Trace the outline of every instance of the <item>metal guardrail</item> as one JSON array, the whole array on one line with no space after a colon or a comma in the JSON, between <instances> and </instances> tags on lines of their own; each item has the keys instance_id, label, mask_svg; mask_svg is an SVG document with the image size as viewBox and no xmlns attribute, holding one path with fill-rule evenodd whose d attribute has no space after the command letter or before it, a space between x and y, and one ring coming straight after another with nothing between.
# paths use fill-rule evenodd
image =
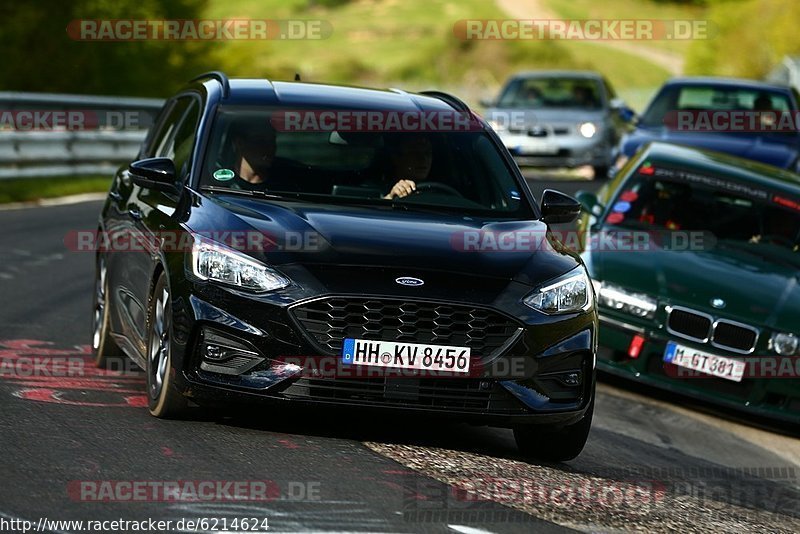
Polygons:
<instances>
[{"instance_id":1,"label":"metal guardrail","mask_svg":"<svg viewBox=\"0 0 800 534\"><path fill-rule=\"evenodd\" d=\"M113 174L120 165L134 157L163 103L158 99L10 92L0 92L0 179L29 177ZM24 112L43 114L53 112L75 112L92 119L88 128L50 128L25 131L12 126Z\"/></svg>"}]
</instances>

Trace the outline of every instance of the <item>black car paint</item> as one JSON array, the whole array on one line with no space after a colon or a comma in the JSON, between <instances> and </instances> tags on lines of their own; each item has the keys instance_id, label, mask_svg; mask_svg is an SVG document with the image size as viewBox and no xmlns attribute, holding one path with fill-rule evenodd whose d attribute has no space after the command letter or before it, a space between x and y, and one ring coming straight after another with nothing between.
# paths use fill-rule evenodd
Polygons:
<instances>
[{"instance_id":1,"label":"black car paint","mask_svg":"<svg viewBox=\"0 0 800 534\"><path fill-rule=\"evenodd\" d=\"M582 265L578 256L553 242L551 250L496 252L455 252L448 239L458 230L525 231L550 235L528 186L493 131L486 129L519 183L519 190L532 209L531 220L486 221L475 217L384 211L366 207L271 201L198 191L199 172L213 118L222 96L218 83L197 83L168 102L143 146L137 159L155 156L154 146L176 99L187 96L201 105L190 164L176 170L183 187L177 192L140 187L125 168L118 170L99 221L99 231L140 233L148 237L140 250L109 252L106 257L112 306L111 323L113 339L143 368L145 364L148 306L156 279L165 271L170 289L174 319L172 381L183 394L202 404L258 398L280 400L280 394L272 394L274 384L256 388L210 380L199 375L193 353L200 324L230 330L268 357L315 353L313 345L291 328L290 306L323 295L359 295L369 286L369 296L405 299L418 297L420 289L393 283L398 276L413 276L425 279L424 300L461 302L503 311L528 329L507 355L535 355L538 370L558 369L559 359L580 352L585 378L580 396L574 403L543 403L534 377L507 381L507 390L527 404L529 412L514 416L493 416L448 410L446 415L496 424L523 422L567 424L579 420L587 410L594 386L594 358L597 340L597 318L595 310L560 316L546 316L525 306L521 300L537 286ZM270 252L268 262L295 283L276 293L250 294L188 277L185 253L159 249L155 233L219 231L260 231L276 234L287 231L317 232L323 245L313 252ZM253 82L250 90L245 82L226 99L226 103L275 105L278 99ZM295 97L308 106L330 104L331 94L315 102L314 86L301 83ZM350 93L350 89L332 88L340 106L364 104ZM398 100L394 96L379 104L390 108ZM265 262L266 253L250 252L252 256ZM291 97L284 103L297 104Z\"/></svg>"}]
</instances>

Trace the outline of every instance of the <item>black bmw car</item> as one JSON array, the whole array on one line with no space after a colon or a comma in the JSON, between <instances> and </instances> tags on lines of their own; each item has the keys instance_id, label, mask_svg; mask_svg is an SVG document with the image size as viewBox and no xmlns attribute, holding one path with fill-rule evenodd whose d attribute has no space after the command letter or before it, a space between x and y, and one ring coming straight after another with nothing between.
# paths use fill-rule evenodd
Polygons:
<instances>
[{"instance_id":1,"label":"black bmw car","mask_svg":"<svg viewBox=\"0 0 800 534\"><path fill-rule=\"evenodd\" d=\"M98 221L93 348L100 367L125 354L146 371L150 413L158 417L177 417L192 407L245 402L276 402L325 408L415 413L512 428L522 452L541 459L566 460L578 456L585 443L593 416L597 322L593 289L580 258L555 241L547 225L575 220L581 207L568 196L547 190L538 206L510 156L492 130L456 98L436 91L420 94L258 79L229 79L219 72L200 76L167 102L134 161L116 174Z\"/></svg>"}]
</instances>

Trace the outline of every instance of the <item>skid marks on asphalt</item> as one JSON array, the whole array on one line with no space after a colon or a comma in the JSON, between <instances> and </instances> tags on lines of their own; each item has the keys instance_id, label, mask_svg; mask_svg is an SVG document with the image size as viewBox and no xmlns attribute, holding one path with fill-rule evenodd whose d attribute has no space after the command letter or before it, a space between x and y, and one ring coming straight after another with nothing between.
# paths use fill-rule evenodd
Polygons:
<instances>
[{"instance_id":1,"label":"skid marks on asphalt","mask_svg":"<svg viewBox=\"0 0 800 534\"><path fill-rule=\"evenodd\" d=\"M640 469L606 469L599 473L571 471L569 466L540 465L444 448L367 442L369 448L410 468L451 486L451 493L424 504L428 510L438 510L445 518L448 514L463 515L480 503L495 502L571 528L701 532L710 530L732 532L767 530L774 532L796 532L800 530L800 492L797 488L799 473L793 468L771 469L727 469L719 467Z\"/></svg>"},{"instance_id":2,"label":"skid marks on asphalt","mask_svg":"<svg viewBox=\"0 0 800 534\"><path fill-rule=\"evenodd\" d=\"M91 346L81 345L59 349L50 341L23 339L0 340L0 384L9 385L13 396L24 400L87 407L142 407L148 405L144 393L144 375L127 367L120 371L96 368L91 357Z\"/></svg>"}]
</instances>

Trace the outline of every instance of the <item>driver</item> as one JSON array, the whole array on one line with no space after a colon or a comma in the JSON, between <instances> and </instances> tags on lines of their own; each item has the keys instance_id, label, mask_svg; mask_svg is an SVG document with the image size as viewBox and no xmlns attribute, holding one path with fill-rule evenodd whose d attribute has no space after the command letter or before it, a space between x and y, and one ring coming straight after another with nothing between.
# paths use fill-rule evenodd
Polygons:
<instances>
[{"instance_id":1,"label":"driver","mask_svg":"<svg viewBox=\"0 0 800 534\"><path fill-rule=\"evenodd\" d=\"M276 158L276 131L267 123L265 124L249 124L237 127L232 136L232 143L235 150L234 171L236 178L235 185L241 189L256 190L263 190L268 187L273 188L278 185L279 170L285 166L285 162L280 158Z\"/></svg>"},{"instance_id":2,"label":"driver","mask_svg":"<svg viewBox=\"0 0 800 534\"><path fill-rule=\"evenodd\" d=\"M384 198L386 199L401 198L410 194L416 190L417 182L426 180L431 170L433 157L433 148L430 140L427 136L413 135L400 140L396 150L392 152L389 158L390 162L390 180L398 180Z\"/></svg>"}]
</instances>

